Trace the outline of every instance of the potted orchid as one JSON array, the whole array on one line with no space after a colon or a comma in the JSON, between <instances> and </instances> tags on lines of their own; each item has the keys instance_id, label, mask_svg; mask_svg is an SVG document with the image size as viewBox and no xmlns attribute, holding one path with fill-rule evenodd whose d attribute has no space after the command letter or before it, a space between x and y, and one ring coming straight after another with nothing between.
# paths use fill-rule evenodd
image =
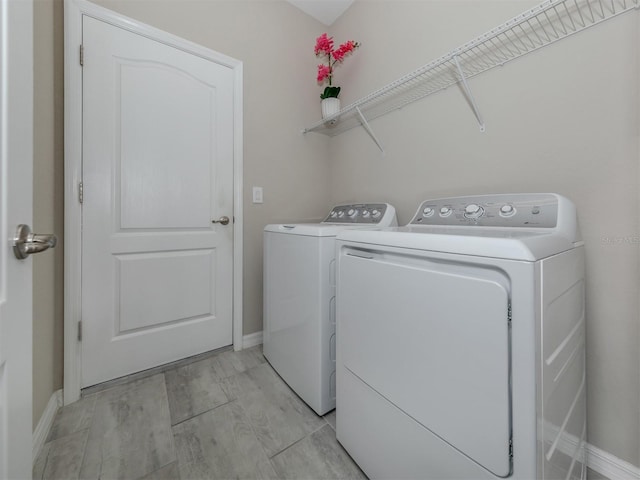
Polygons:
<instances>
[{"instance_id":1,"label":"potted orchid","mask_svg":"<svg viewBox=\"0 0 640 480\"><path fill-rule=\"evenodd\" d=\"M333 76L335 67L339 64L343 62L344 58L361 45L357 42L350 40L341 44L338 48L334 49L334 44L333 37L329 37L325 32L316 39L316 43L314 51L317 57L326 57L326 63L318 64L317 79L318 83L321 84L328 80L328 85L320 96L322 100L322 111L323 119L340 111L340 101L338 97L340 92L341 88L333 85Z\"/></svg>"}]
</instances>

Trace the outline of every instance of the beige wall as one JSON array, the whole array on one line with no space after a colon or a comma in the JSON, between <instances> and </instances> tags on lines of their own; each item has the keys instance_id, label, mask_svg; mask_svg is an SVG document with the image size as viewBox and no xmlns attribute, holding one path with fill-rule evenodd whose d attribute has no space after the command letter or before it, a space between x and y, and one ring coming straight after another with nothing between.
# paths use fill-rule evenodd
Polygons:
<instances>
[{"instance_id":1,"label":"beige wall","mask_svg":"<svg viewBox=\"0 0 640 480\"><path fill-rule=\"evenodd\" d=\"M638 13L630 13L469 81L486 123L486 133L480 133L472 112L458 88L452 88L370 123L387 151L383 157L363 129L355 129L333 139L330 148L331 202L373 199L392 202L398 209L400 224L408 222L422 199L446 195L500 192L552 191L565 195L576 203L586 248L587 294L588 442L634 465L640 465L639 261L639 130ZM432 2L370 1L356 2L332 28L337 42L352 38L363 43L360 50L337 74L344 101L350 102L428 62L536 4L529 2L476 1Z\"/></svg>"},{"instance_id":2,"label":"beige wall","mask_svg":"<svg viewBox=\"0 0 640 480\"><path fill-rule=\"evenodd\" d=\"M363 47L336 72L345 105L517 14L535 3L518 1L357 1L334 26L327 28L282 1L99 0L105 6L243 61L245 70L244 108L244 229L244 334L262 330L262 227L270 222L320 219L331 204L345 201L388 200L398 208L400 223L408 222L420 200L437 195L510 191L554 191L572 198L578 206L582 231L587 244L589 442L635 465L640 465L639 304L640 275L638 243L607 243L605 239L637 238L639 234L639 86L638 15L632 13L470 81L488 128L482 135L461 92L455 87L371 123L388 152L383 157L361 128L331 139L316 134L300 135L300 129L319 119L318 88L313 80L316 62L312 49L316 35L328 30L340 42L349 38L361 41ZM60 0L38 0L36 8L36 164L34 224L38 229L62 233L62 53L62 22ZM52 393L62 385L62 249L53 256L34 259L35 286L34 307L34 419L35 423ZM251 186L264 186L265 204L251 205Z\"/></svg>"},{"instance_id":3,"label":"beige wall","mask_svg":"<svg viewBox=\"0 0 640 480\"><path fill-rule=\"evenodd\" d=\"M63 263L64 200L63 107L63 11L62 0L36 0L34 8L34 196L33 230L42 233L57 233L59 240L58 246L52 251L33 257L33 398L33 426L35 427L53 392L62 388L63 364Z\"/></svg>"}]
</instances>

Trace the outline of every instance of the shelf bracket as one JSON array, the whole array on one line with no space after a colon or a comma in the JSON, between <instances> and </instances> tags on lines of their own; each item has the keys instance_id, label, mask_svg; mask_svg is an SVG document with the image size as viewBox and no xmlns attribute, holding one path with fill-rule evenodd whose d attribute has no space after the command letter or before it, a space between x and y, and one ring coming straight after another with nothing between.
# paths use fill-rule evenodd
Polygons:
<instances>
[{"instance_id":1,"label":"shelf bracket","mask_svg":"<svg viewBox=\"0 0 640 480\"><path fill-rule=\"evenodd\" d=\"M360 118L363 127L366 131L371 137L382 153L382 154L386 154L381 144L374 133L366 119L359 108L359 107L356 106L355 108Z\"/></svg>"},{"instance_id":2,"label":"shelf bracket","mask_svg":"<svg viewBox=\"0 0 640 480\"><path fill-rule=\"evenodd\" d=\"M462 85L470 103L479 124L480 130L481 132L485 132L485 127L484 122L481 115L471 91L468 85L466 78L458 60L458 56L454 54L453 59L455 63L462 82Z\"/></svg>"}]
</instances>

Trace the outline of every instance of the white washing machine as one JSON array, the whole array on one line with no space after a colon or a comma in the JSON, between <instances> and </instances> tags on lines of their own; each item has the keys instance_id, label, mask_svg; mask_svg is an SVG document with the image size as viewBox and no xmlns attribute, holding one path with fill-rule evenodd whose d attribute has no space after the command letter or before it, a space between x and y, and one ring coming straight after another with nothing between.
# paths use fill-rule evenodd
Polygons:
<instances>
[{"instance_id":1,"label":"white washing machine","mask_svg":"<svg viewBox=\"0 0 640 480\"><path fill-rule=\"evenodd\" d=\"M578 233L575 208L568 199L554 194L504 194L425 200L408 226L377 231L344 231L337 238L337 438L370 478L453 479L516 479L585 478L584 450L586 430L584 278L583 244Z\"/></svg>"},{"instance_id":2,"label":"white washing machine","mask_svg":"<svg viewBox=\"0 0 640 480\"><path fill-rule=\"evenodd\" d=\"M394 207L384 202L335 206L321 224L278 224L266 226L264 230L264 286L263 353L272 366L293 390L318 414L322 415L335 408L335 347L335 239L337 234L346 229L370 229L398 225Z\"/></svg>"}]
</instances>

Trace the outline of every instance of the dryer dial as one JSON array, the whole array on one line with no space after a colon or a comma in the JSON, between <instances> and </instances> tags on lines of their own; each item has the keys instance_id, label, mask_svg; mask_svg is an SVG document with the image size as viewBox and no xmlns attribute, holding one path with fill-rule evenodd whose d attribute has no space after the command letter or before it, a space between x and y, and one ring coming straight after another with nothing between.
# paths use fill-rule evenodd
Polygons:
<instances>
[{"instance_id":1,"label":"dryer dial","mask_svg":"<svg viewBox=\"0 0 640 480\"><path fill-rule=\"evenodd\" d=\"M423 210L423 216L426 217L431 217L434 213L435 212L434 208L430 207L425 207Z\"/></svg>"},{"instance_id":2,"label":"dryer dial","mask_svg":"<svg viewBox=\"0 0 640 480\"><path fill-rule=\"evenodd\" d=\"M466 218L475 219L480 218L484 213L484 208L477 204L470 204L465 207L464 217L465 216Z\"/></svg>"},{"instance_id":3,"label":"dryer dial","mask_svg":"<svg viewBox=\"0 0 640 480\"><path fill-rule=\"evenodd\" d=\"M443 217L447 217L451 214L453 210L451 207L447 206L444 206L440 208L440 216Z\"/></svg>"},{"instance_id":4,"label":"dryer dial","mask_svg":"<svg viewBox=\"0 0 640 480\"><path fill-rule=\"evenodd\" d=\"M500 215L504 217L508 217L513 216L516 212L515 208L512 206L514 205L506 204L500 208L499 213Z\"/></svg>"}]
</instances>

